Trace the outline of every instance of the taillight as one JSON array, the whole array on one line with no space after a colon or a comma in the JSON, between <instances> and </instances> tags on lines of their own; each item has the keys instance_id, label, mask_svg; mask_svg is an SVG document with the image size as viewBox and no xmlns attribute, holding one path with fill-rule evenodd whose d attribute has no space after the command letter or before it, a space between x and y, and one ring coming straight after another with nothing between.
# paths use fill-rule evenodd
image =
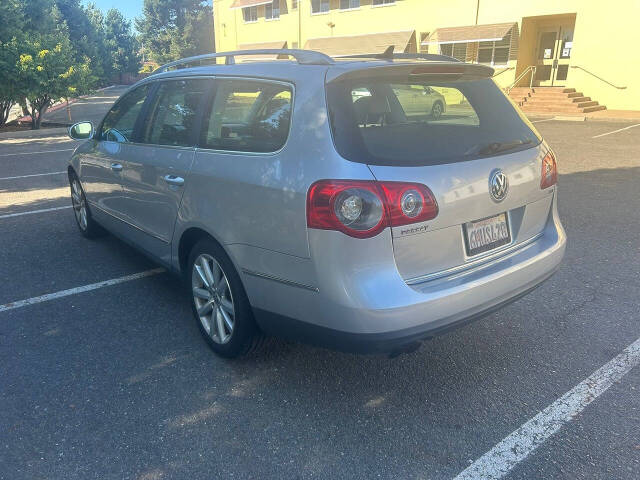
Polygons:
<instances>
[{"instance_id":1,"label":"taillight","mask_svg":"<svg viewBox=\"0 0 640 480\"><path fill-rule=\"evenodd\" d=\"M543 159L542 162L541 181L540 186L542 190L556 184L557 182L557 167L555 157L550 150Z\"/></svg>"},{"instance_id":2,"label":"taillight","mask_svg":"<svg viewBox=\"0 0 640 480\"><path fill-rule=\"evenodd\" d=\"M367 238L375 236L388 226L398 226L421 222L435 218L438 213L437 203L432 193L426 186L416 183L339 180L322 180L312 185L309 190L307 200L307 226L311 228L340 231L350 236L358 238Z\"/></svg>"}]
</instances>

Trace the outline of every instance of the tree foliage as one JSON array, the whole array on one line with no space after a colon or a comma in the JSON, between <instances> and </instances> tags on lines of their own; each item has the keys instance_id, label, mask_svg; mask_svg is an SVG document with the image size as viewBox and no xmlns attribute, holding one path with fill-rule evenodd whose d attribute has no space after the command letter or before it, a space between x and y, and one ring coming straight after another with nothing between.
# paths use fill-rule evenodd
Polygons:
<instances>
[{"instance_id":1,"label":"tree foliage","mask_svg":"<svg viewBox=\"0 0 640 480\"><path fill-rule=\"evenodd\" d=\"M145 49L153 60L159 63L165 63L169 61L194 55L212 52L214 47L213 38L213 15L212 8L203 0L144 0L143 16L136 19L136 27L140 34L140 39Z\"/></svg>"},{"instance_id":2,"label":"tree foliage","mask_svg":"<svg viewBox=\"0 0 640 480\"><path fill-rule=\"evenodd\" d=\"M140 63L135 39L131 31L131 24L116 10L110 11L106 18L94 5L82 6L79 0L1 0L0 5L0 115L0 126L6 122L11 107L17 102L32 119L32 128L39 128L43 113L56 101L86 94L96 87L107 83L118 73L137 71Z\"/></svg>"},{"instance_id":3,"label":"tree foliage","mask_svg":"<svg viewBox=\"0 0 640 480\"><path fill-rule=\"evenodd\" d=\"M131 33L131 23L125 19L119 10L113 8L108 11L104 20L104 26L105 44L110 62L109 68L112 72L119 73L134 73L138 71L140 67L139 46L137 40Z\"/></svg>"}]
</instances>

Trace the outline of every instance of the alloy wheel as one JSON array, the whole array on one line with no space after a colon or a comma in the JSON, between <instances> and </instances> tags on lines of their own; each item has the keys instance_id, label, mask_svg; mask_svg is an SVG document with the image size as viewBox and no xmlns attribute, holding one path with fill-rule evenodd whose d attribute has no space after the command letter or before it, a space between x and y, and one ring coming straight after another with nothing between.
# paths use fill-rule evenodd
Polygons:
<instances>
[{"instance_id":1,"label":"alloy wheel","mask_svg":"<svg viewBox=\"0 0 640 480\"><path fill-rule=\"evenodd\" d=\"M233 299L228 279L220 264L211 256L207 254L201 254L195 259L192 272L192 291L197 314L204 329L211 339L218 344L225 344L232 338L235 322L235 311Z\"/></svg>"},{"instance_id":2,"label":"alloy wheel","mask_svg":"<svg viewBox=\"0 0 640 480\"><path fill-rule=\"evenodd\" d=\"M84 231L87 229L88 224L86 202L85 198L83 194L79 183L77 179L74 179L71 184L71 189L72 203L77 221L81 229Z\"/></svg>"},{"instance_id":3,"label":"alloy wheel","mask_svg":"<svg viewBox=\"0 0 640 480\"><path fill-rule=\"evenodd\" d=\"M439 119L442 114L442 107L440 103L437 103L433 106L432 111L432 116L437 119L438 117Z\"/></svg>"}]
</instances>

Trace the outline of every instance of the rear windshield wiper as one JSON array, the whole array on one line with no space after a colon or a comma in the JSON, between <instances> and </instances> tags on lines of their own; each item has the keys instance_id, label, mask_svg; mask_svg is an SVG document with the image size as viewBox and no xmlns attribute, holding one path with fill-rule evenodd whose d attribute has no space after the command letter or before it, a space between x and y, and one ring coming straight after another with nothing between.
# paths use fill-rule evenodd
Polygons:
<instances>
[{"instance_id":1,"label":"rear windshield wiper","mask_svg":"<svg viewBox=\"0 0 640 480\"><path fill-rule=\"evenodd\" d=\"M521 146L531 144L533 140L528 139L526 140L517 140L509 142L495 142L479 147L474 147L467 151L465 155L472 155L476 154L483 155L490 155L504 152L516 149Z\"/></svg>"}]
</instances>

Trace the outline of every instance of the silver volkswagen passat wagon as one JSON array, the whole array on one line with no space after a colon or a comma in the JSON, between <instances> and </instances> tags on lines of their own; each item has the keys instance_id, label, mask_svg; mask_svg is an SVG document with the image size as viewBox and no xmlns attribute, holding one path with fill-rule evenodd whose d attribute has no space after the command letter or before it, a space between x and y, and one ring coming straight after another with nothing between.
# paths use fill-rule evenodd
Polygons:
<instances>
[{"instance_id":1,"label":"silver volkswagen passat wagon","mask_svg":"<svg viewBox=\"0 0 640 480\"><path fill-rule=\"evenodd\" d=\"M555 272L564 254L566 237L557 212L557 168L554 154L534 128L492 81L493 69L437 55L394 54L389 48L384 54L334 59L318 52L298 50L263 50L209 54L168 64L124 93L96 128L86 121L70 128L72 138L88 139L75 150L68 168L72 201L81 234L91 238L108 230L185 278L196 322L213 350L224 357L238 356L251 350L264 335L274 335L346 351L396 353L413 349L423 339L482 316L526 294ZM433 105L422 98L426 90L446 102L446 108L433 115ZM265 60L265 55L285 57L290 60ZM238 57L255 61L235 62Z\"/></svg>"}]
</instances>

